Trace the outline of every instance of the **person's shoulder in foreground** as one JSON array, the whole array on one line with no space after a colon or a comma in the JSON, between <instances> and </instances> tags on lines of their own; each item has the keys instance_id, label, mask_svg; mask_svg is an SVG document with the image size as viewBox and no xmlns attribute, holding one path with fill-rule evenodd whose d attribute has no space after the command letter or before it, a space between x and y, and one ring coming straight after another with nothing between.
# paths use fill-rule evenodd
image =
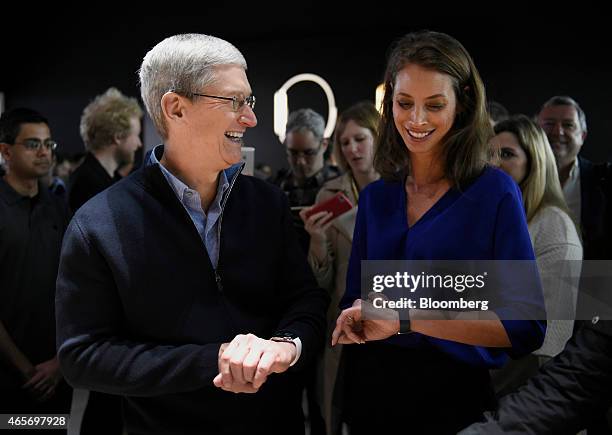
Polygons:
<instances>
[{"instance_id":1,"label":"person's shoulder in foreground","mask_svg":"<svg viewBox=\"0 0 612 435\"><path fill-rule=\"evenodd\" d=\"M540 435L575 434L591 424L594 419L602 415L612 404L612 321L600 319L596 316L591 322L587 322L568 343L566 349L541 368L539 373L517 392L502 399L498 409L492 413L486 413L484 422L475 423L462 431L459 435L496 434L536 434Z\"/></svg>"}]
</instances>

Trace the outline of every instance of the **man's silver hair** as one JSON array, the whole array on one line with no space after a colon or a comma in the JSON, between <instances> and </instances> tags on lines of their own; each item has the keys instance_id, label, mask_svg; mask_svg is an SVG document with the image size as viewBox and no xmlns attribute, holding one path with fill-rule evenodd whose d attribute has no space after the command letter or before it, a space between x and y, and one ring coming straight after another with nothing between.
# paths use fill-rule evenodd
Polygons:
<instances>
[{"instance_id":1,"label":"man's silver hair","mask_svg":"<svg viewBox=\"0 0 612 435\"><path fill-rule=\"evenodd\" d=\"M152 48L145 56L139 72L141 95L147 110L162 138L167 139L167 131L161 107L161 99L164 94L171 90L183 93L188 96L192 92L200 92L216 80L214 67L221 65L237 65L247 70L247 65L243 56L237 48L227 41L212 36L200 34L179 34L165 39Z\"/></svg>"},{"instance_id":2,"label":"man's silver hair","mask_svg":"<svg viewBox=\"0 0 612 435\"><path fill-rule=\"evenodd\" d=\"M586 117L585 113L577 102L572 98L568 96L554 96L544 103L538 113L538 117L544 108L551 106L555 106L566 105L574 107L576 109L582 131L586 133L587 131L587 126Z\"/></svg>"},{"instance_id":3,"label":"man's silver hair","mask_svg":"<svg viewBox=\"0 0 612 435\"><path fill-rule=\"evenodd\" d=\"M290 113L288 119L286 127L286 136L291 132L300 132L311 131L317 141L321 141L324 137L325 121L320 114L309 108L303 108Z\"/></svg>"}]
</instances>

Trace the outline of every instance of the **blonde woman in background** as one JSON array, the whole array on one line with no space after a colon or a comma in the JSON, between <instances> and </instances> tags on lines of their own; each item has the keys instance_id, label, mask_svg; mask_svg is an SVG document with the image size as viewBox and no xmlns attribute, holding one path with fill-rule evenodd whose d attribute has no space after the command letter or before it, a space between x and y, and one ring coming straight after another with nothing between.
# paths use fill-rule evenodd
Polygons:
<instances>
[{"instance_id":1,"label":"blonde woman in background","mask_svg":"<svg viewBox=\"0 0 612 435\"><path fill-rule=\"evenodd\" d=\"M525 383L538 369L541 364L561 352L572 333L580 271L583 250L575 225L571 218L562 191L553 154L544 131L524 115L518 115L502 121L494 126L495 135L492 141L494 149L498 152L500 168L511 176L521 188L528 227L541 277L548 320L544 343L542 347L526 357L510 361L504 368L492 372L496 393L500 396L510 393Z\"/></svg>"},{"instance_id":2,"label":"blonde woman in background","mask_svg":"<svg viewBox=\"0 0 612 435\"><path fill-rule=\"evenodd\" d=\"M322 202L342 191L356 207L331 221L329 212L319 212L306 219L305 214L311 207L303 210L300 214L310 237L308 259L320 286L328 290L331 297L331 301L327 315L327 337L331 336L337 318L340 312L338 306L345 289L346 274L351 250L359 193L365 186L380 177L373 167L374 144L379 122L379 114L372 102L361 102L350 107L340 115L335 131L334 140L334 156L346 174L325 183L317 195L316 203ZM317 386L322 414L325 419L328 435L340 433L341 423L332 401L337 377L341 353L341 346L331 347L328 340L317 375Z\"/></svg>"}]
</instances>

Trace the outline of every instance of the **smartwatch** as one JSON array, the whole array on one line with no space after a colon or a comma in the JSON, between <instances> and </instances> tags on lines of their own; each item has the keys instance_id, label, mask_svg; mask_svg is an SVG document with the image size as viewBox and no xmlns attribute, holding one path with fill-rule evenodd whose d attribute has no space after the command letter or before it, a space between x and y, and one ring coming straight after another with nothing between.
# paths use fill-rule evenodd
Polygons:
<instances>
[{"instance_id":1,"label":"smartwatch","mask_svg":"<svg viewBox=\"0 0 612 435\"><path fill-rule=\"evenodd\" d=\"M296 346L296 355L293 361L291 362L290 367L294 365L298 360L301 354L302 347L302 343L299 337L293 333L287 332L281 332L276 334L269 339L270 341L291 343Z\"/></svg>"},{"instance_id":2,"label":"smartwatch","mask_svg":"<svg viewBox=\"0 0 612 435\"><path fill-rule=\"evenodd\" d=\"M400 328L398 332L398 334L407 334L412 332L411 328L411 324L409 319L400 319Z\"/></svg>"}]
</instances>

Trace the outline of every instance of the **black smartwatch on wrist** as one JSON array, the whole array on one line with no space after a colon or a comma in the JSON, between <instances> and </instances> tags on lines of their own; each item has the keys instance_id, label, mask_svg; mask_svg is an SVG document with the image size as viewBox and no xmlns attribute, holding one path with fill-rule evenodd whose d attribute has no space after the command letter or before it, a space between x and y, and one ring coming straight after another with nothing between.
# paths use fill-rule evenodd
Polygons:
<instances>
[{"instance_id":1,"label":"black smartwatch on wrist","mask_svg":"<svg viewBox=\"0 0 612 435\"><path fill-rule=\"evenodd\" d=\"M407 334L412 332L411 327L411 323L409 319L400 319L400 330L399 328L398 334Z\"/></svg>"}]
</instances>

